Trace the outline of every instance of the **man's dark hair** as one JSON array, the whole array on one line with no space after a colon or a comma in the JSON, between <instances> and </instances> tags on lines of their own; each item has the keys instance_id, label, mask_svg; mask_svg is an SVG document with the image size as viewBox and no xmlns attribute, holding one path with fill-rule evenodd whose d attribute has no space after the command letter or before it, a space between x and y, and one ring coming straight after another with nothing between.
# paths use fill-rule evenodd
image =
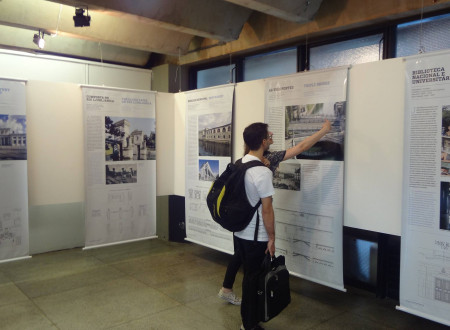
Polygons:
<instances>
[{"instance_id":1,"label":"man's dark hair","mask_svg":"<svg viewBox=\"0 0 450 330\"><path fill-rule=\"evenodd\" d=\"M243 138L245 143L249 148L251 150L258 150L261 145L264 139L267 139L268 133L268 124L259 122L258 123L254 123L250 125L245 128L243 134Z\"/></svg>"}]
</instances>

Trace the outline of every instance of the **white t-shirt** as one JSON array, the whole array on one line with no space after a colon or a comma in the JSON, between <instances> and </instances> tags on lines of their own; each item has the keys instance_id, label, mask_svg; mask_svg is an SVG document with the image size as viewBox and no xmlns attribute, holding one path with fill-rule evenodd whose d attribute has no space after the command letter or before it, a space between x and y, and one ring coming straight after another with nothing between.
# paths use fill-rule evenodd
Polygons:
<instances>
[{"instance_id":1,"label":"white t-shirt","mask_svg":"<svg viewBox=\"0 0 450 330\"><path fill-rule=\"evenodd\" d=\"M251 205L255 206L261 198L272 196L275 192L272 184L273 175L270 169L265 166L257 166L247 169L245 176L245 186L247 197ZM242 239L254 241L254 236L257 216L256 211L248 226L243 230L239 232L235 232L234 235ZM258 209L259 215L259 222L258 241L268 241L268 236L263 222L262 213L262 205L260 205ZM248 154L242 158L242 162L245 163L252 160L260 160L256 157Z\"/></svg>"}]
</instances>

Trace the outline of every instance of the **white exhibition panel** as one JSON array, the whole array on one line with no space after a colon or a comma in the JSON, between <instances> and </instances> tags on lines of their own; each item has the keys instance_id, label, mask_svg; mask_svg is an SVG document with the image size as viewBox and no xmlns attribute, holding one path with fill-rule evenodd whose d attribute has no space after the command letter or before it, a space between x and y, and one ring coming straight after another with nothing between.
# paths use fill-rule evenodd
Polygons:
<instances>
[{"instance_id":1,"label":"white exhibition panel","mask_svg":"<svg viewBox=\"0 0 450 330\"><path fill-rule=\"evenodd\" d=\"M185 131L186 109L186 97L185 93L178 93L174 95L175 99L175 104L174 108L175 120L172 124L173 129L171 133L174 135L174 147L173 151L174 157L174 172L172 173L174 178L174 185L172 194L180 196L185 196Z\"/></svg>"},{"instance_id":2,"label":"white exhibition panel","mask_svg":"<svg viewBox=\"0 0 450 330\"><path fill-rule=\"evenodd\" d=\"M84 120L85 172L85 229L85 247L95 247L133 240L155 237L156 233L156 122L155 110L156 92L88 86L82 86Z\"/></svg>"},{"instance_id":3,"label":"white exhibition panel","mask_svg":"<svg viewBox=\"0 0 450 330\"><path fill-rule=\"evenodd\" d=\"M403 203L400 279L400 305L398 309L450 326L449 304L450 300L450 219L449 215L450 205L449 149L450 95L450 51L443 51L405 58L405 127Z\"/></svg>"},{"instance_id":4,"label":"white exhibition panel","mask_svg":"<svg viewBox=\"0 0 450 330\"><path fill-rule=\"evenodd\" d=\"M166 93L156 93L156 135L157 151L156 166L158 170L156 185L156 192L157 196L167 196L173 194L175 183L175 178L173 174L175 173L175 166L177 162L177 158L175 152L175 139L174 130L168 128L172 127L175 121L174 102L174 94Z\"/></svg>"},{"instance_id":5,"label":"white exhibition panel","mask_svg":"<svg viewBox=\"0 0 450 330\"><path fill-rule=\"evenodd\" d=\"M186 92L186 138L185 142L186 158L185 210L186 222L186 240L207 246L223 252L233 253L233 246L232 233L224 229L212 220L210 213L206 204L206 197L213 181L224 171L231 160L232 121L234 92L235 84L229 84Z\"/></svg>"},{"instance_id":6,"label":"white exhibition panel","mask_svg":"<svg viewBox=\"0 0 450 330\"><path fill-rule=\"evenodd\" d=\"M392 59L352 66L349 72L347 120L347 135L345 141L344 207L344 225L349 227L401 236L403 143L404 125L404 64L402 59Z\"/></svg>"},{"instance_id":7,"label":"white exhibition panel","mask_svg":"<svg viewBox=\"0 0 450 330\"><path fill-rule=\"evenodd\" d=\"M1 138L0 145L0 263L12 260L27 258L29 253L29 234L27 168L27 150L26 145L28 141L27 130L26 101L26 81L0 79L0 134Z\"/></svg>"},{"instance_id":8,"label":"white exhibition panel","mask_svg":"<svg viewBox=\"0 0 450 330\"><path fill-rule=\"evenodd\" d=\"M249 125L255 122L264 122L264 116L265 96L264 92L265 84L265 80L254 80L256 81L245 82L236 84L235 91L234 117L233 128L233 149L232 160L234 161L242 157L244 152L243 130Z\"/></svg>"},{"instance_id":9,"label":"white exhibition panel","mask_svg":"<svg viewBox=\"0 0 450 330\"><path fill-rule=\"evenodd\" d=\"M342 230L343 224L343 189L345 129L348 67L341 67L325 70L317 70L267 79L265 89L265 118L273 134L273 143L270 148L274 151L285 150L300 143L322 128L326 119L331 122L331 131L312 147L299 155L300 159L288 159L280 163L273 180L275 191L273 198L276 228L276 253L286 256L286 264L291 273L303 278L344 291L343 272Z\"/></svg>"},{"instance_id":10,"label":"white exhibition panel","mask_svg":"<svg viewBox=\"0 0 450 330\"><path fill-rule=\"evenodd\" d=\"M34 205L63 204L84 201L84 166L82 97L80 87L74 84L37 81L28 81L27 86L28 149L29 204Z\"/></svg>"}]
</instances>

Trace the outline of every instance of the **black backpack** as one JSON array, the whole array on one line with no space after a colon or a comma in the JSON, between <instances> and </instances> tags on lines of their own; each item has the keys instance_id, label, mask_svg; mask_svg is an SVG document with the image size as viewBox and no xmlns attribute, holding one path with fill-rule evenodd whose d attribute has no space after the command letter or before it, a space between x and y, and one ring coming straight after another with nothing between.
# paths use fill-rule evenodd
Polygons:
<instances>
[{"instance_id":1,"label":"black backpack","mask_svg":"<svg viewBox=\"0 0 450 330\"><path fill-rule=\"evenodd\" d=\"M244 163L239 159L234 163L229 163L226 169L213 183L208 193L206 200L213 220L229 231L236 232L245 229L250 222L261 203L261 199L254 207L249 202L246 193L244 180L246 169L257 166L265 166L262 162L255 160Z\"/></svg>"}]
</instances>

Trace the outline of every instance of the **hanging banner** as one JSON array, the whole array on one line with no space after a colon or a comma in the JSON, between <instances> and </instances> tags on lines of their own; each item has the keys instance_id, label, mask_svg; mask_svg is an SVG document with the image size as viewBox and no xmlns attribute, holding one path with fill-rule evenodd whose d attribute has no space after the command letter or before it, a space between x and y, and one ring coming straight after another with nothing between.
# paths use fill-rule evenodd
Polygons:
<instances>
[{"instance_id":1,"label":"hanging banner","mask_svg":"<svg viewBox=\"0 0 450 330\"><path fill-rule=\"evenodd\" d=\"M332 123L332 130L309 150L301 154L297 158L283 161L274 174L274 187L276 191L273 200L276 225L276 253L284 255L291 274L344 291L343 282L343 258L342 249L344 142L346 113L347 67L332 70L303 73L265 80L265 120L273 134L273 142L269 151L286 150L321 129L326 118Z\"/></svg>"},{"instance_id":2,"label":"hanging banner","mask_svg":"<svg viewBox=\"0 0 450 330\"><path fill-rule=\"evenodd\" d=\"M25 82L12 80L0 79L0 261L28 257L29 251L28 201L27 166L27 133L26 110L26 97Z\"/></svg>"},{"instance_id":3,"label":"hanging banner","mask_svg":"<svg viewBox=\"0 0 450 330\"><path fill-rule=\"evenodd\" d=\"M400 282L400 305L398 309L450 326L450 156L450 52L433 53L406 58L405 141L403 205Z\"/></svg>"},{"instance_id":4,"label":"hanging banner","mask_svg":"<svg viewBox=\"0 0 450 330\"><path fill-rule=\"evenodd\" d=\"M234 90L234 85L227 85L185 93L187 100L186 125L186 182L185 187L186 230L187 240L232 254L234 250L233 245L232 233L224 229L212 220L206 202L206 196L213 182L226 168L231 159L232 113Z\"/></svg>"},{"instance_id":5,"label":"hanging banner","mask_svg":"<svg viewBox=\"0 0 450 330\"><path fill-rule=\"evenodd\" d=\"M86 205L85 212L86 229L85 245L91 247L152 237L156 236L156 148L155 93L144 91L120 90L82 86L85 130L85 163Z\"/></svg>"}]
</instances>

